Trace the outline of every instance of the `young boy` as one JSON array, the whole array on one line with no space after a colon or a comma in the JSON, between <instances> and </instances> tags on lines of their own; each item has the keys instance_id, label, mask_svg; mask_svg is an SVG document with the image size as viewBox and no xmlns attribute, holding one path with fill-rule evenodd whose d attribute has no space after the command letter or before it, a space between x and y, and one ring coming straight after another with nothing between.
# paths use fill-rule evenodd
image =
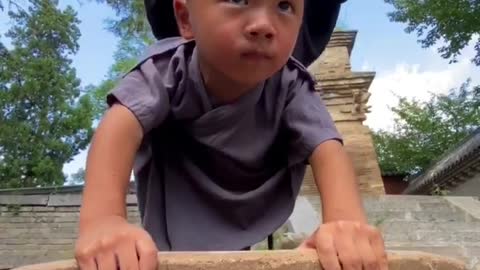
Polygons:
<instances>
[{"instance_id":1,"label":"young boy","mask_svg":"<svg viewBox=\"0 0 480 270\"><path fill-rule=\"evenodd\" d=\"M302 181L307 163L311 164L322 199L323 224L299 247L316 249L321 263L325 269L387 269L386 256L380 232L368 224L362 208L352 165L342 147L342 140L320 97L314 90L314 81L301 63L291 57L301 28L305 0L174 0L175 16L181 37L164 38L151 47L143 58L108 96L109 108L96 131L88 157L86 180L80 219L79 237L76 248L76 257L81 269L155 269L157 251L242 250L260 241L284 223L291 213ZM136 175L138 201L144 230L126 222L125 198L130 172L133 167Z\"/></svg>"}]
</instances>

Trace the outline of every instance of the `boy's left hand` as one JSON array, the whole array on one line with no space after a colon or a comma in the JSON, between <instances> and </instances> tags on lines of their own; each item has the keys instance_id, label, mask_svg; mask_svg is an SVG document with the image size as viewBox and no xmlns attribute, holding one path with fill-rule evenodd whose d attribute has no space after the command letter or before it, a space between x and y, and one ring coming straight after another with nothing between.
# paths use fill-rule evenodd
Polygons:
<instances>
[{"instance_id":1,"label":"boy's left hand","mask_svg":"<svg viewBox=\"0 0 480 270\"><path fill-rule=\"evenodd\" d=\"M372 226L358 222L340 221L323 224L307 239L297 249L316 249L321 264L324 270L388 270L388 262L382 235L378 229Z\"/></svg>"}]
</instances>

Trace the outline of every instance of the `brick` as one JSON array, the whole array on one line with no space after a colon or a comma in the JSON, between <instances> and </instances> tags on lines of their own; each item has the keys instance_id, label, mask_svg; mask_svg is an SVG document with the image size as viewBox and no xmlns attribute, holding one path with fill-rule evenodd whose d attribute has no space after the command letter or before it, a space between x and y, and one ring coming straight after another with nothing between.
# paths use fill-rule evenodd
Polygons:
<instances>
[{"instance_id":1,"label":"brick","mask_svg":"<svg viewBox=\"0 0 480 270\"><path fill-rule=\"evenodd\" d=\"M58 212L78 212L80 211L80 207L74 206L65 206L60 207L55 207L55 211Z\"/></svg>"},{"instance_id":2,"label":"brick","mask_svg":"<svg viewBox=\"0 0 480 270\"><path fill-rule=\"evenodd\" d=\"M48 244L43 244L42 247L43 248L48 251L51 256L52 256L59 250L67 251L70 252L74 250L75 246L75 242L73 240L71 243L63 244L58 244L54 245Z\"/></svg>"},{"instance_id":3,"label":"brick","mask_svg":"<svg viewBox=\"0 0 480 270\"><path fill-rule=\"evenodd\" d=\"M79 218L80 217L74 216L59 216L61 217L55 216L57 217L52 217L54 218L54 222L62 223L65 222L70 223L74 222L78 222Z\"/></svg>"},{"instance_id":4,"label":"brick","mask_svg":"<svg viewBox=\"0 0 480 270\"><path fill-rule=\"evenodd\" d=\"M20 206L18 209L18 206L13 205L15 212L31 212L33 208L32 206ZM0 214L6 212L11 212L12 210L12 206L0 206ZM0 196L2 196L1 194Z\"/></svg>"},{"instance_id":5,"label":"brick","mask_svg":"<svg viewBox=\"0 0 480 270\"><path fill-rule=\"evenodd\" d=\"M216 270L248 270L252 269L277 270L315 270L320 269L318 258L315 251L267 251L249 251L245 252L213 252L207 253L203 252L189 253L160 253L158 257L159 263L158 270L184 270L188 269L197 270L203 269ZM446 257L420 252L398 251L391 251L389 254L389 269L394 270L463 270L467 267L462 261ZM48 263L24 266L16 270L72 270L77 269L75 261L71 259L68 260L58 261Z\"/></svg>"},{"instance_id":6,"label":"brick","mask_svg":"<svg viewBox=\"0 0 480 270\"><path fill-rule=\"evenodd\" d=\"M54 207L42 206L44 207L40 206L36 206L34 207L33 207L32 211L37 212L51 212L55 211L55 208Z\"/></svg>"},{"instance_id":7,"label":"brick","mask_svg":"<svg viewBox=\"0 0 480 270\"><path fill-rule=\"evenodd\" d=\"M72 238L64 239L52 239L47 242L52 245L59 244L63 245L66 244L70 244L74 243L76 238L75 237L74 235Z\"/></svg>"},{"instance_id":8,"label":"brick","mask_svg":"<svg viewBox=\"0 0 480 270\"><path fill-rule=\"evenodd\" d=\"M52 212L21 212L14 216L25 217L70 217L77 218L81 215L80 214L79 212L61 212L56 211Z\"/></svg>"},{"instance_id":9,"label":"brick","mask_svg":"<svg viewBox=\"0 0 480 270\"><path fill-rule=\"evenodd\" d=\"M137 199L136 195L128 194L126 200L127 205L137 205Z\"/></svg>"},{"instance_id":10,"label":"brick","mask_svg":"<svg viewBox=\"0 0 480 270\"><path fill-rule=\"evenodd\" d=\"M130 212L139 212L138 210L138 206L127 206L127 211Z\"/></svg>"},{"instance_id":11,"label":"brick","mask_svg":"<svg viewBox=\"0 0 480 270\"><path fill-rule=\"evenodd\" d=\"M1 242L4 245L22 245L29 244L29 239L13 238L8 238L6 239L2 239Z\"/></svg>"}]
</instances>

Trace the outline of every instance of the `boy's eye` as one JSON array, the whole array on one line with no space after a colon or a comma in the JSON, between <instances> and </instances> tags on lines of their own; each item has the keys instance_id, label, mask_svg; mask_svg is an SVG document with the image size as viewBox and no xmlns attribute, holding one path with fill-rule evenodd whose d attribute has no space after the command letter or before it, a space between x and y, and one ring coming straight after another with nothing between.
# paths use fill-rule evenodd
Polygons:
<instances>
[{"instance_id":1,"label":"boy's eye","mask_svg":"<svg viewBox=\"0 0 480 270\"><path fill-rule=\"evenodd\" d=\"M280 1L278 4L279 9L283 12L290 12L294 9L293 8L292 4L288 1ZM317 1L319 0L314 0Z\"/></svg>"},{"instance_id":2,"label":"boy's eye","mask_svg":"<svg viewBox=\"0 0 480 270\"><path fill-rule=\"evenodd\" d=\"M238 5L248 5L248 0L226 0L227 2Z\"/></svg>"}]
</instances>

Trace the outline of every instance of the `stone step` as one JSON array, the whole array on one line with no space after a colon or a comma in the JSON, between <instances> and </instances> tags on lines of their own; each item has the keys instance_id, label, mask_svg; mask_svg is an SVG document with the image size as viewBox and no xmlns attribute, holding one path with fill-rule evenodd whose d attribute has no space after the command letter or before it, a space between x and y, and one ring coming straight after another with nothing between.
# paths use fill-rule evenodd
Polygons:
<instances>
[{"instance_id":1,"label":"stone step","mask_svg":"<svg viewBox=\"0 0 480 270\"><path fill-rule=\"evenodd\" d=\"M411 199L404 196L386 196L384 197L366 197L363 199L365 208L370 221L374 223L380 222L384 220L413 221L421 221L430 222L439 221L443 222L456 221L468 222L480 220L453 204L447 198L431 196L413 196ZM307 200L312 204L313 209L318 212L321 208L321 202L319 196L307 196Z\"/></svg>"},{"instance_id":2,"label":"stone step","mask_svg":"<svg viewBox=\"0 0 480 270\"><path fill-rule=\"evenodd\" d=\"M379 222L387 220L398 221L412 221L435 222L435 221L448 222L452 221L471 222L476 221L476 219L472 218L469 214L462 211L447 210L443 211L431 211L427 210L423 211L389 211L381 212L369 211L367 208L367 214L369 221L374 222Z\"/></svg>"},{"instance_id":3,"label":"stone step","mask_svg":"<svg viewBox=\"0 0 480 270\"><path fill-rule=\"evenodd\" d=\"M466 243L480 243L480 233L475 233L463 231L453 231L449 233L442 231L416 230L418 231L410 231L406 233L401 234L388 232L388 231L384 233L384 238L386 242L413 242L426 244L427 243L433 244L436 243L453 243L457 242Z\"/></svg>"},{"instance_id":4,"label":"stone step","mask_svg":"<svg viewBox=\"0 0 480 270\"><path fill-rule=\"evenodd\" d=\"M408 221L394 221L388 220L383 223L378 225L383 231L388 232L394 232L399 234L410 231L442 231L446 233L455 231L475 233L480 233L480 222L478 221L467 223L458 221L448 222L430 222Z\"/></svg>"}]
</instances>

